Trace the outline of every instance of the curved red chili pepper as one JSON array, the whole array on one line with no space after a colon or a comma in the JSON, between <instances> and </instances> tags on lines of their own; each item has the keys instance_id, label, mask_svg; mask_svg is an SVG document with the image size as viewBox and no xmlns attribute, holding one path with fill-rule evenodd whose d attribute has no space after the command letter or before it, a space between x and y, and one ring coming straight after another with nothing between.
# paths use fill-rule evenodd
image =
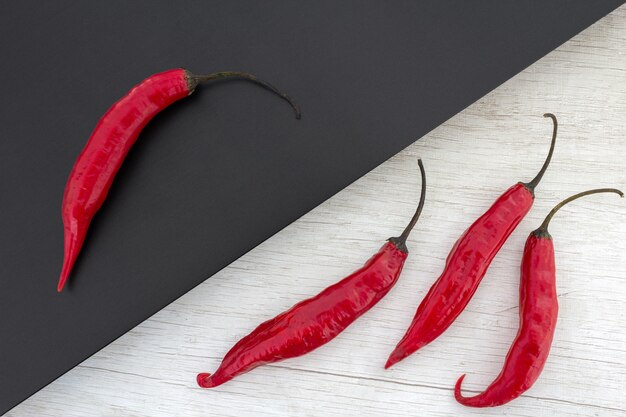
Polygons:
<instances>
[{"instance_id":1,"label":"curved red chili pepper","mask_svg":"<svg viewBox=\"0 0 626 417\"><path fill-rule=\"evenodd\" d=\"M71 271L83 244L90 222L103 203L115 177L127 154L148 122L157 114L175 102L191 94L200 83L221 79L238 78L253 82L277 94L288 102L295 109L297 119L300 119L300 110L291 98L274 87L250 74L238 72L222 72L199 76L182 69L175 69L156 74L146 79L132 89L109 109L97 124L89 140L76 161L66 185L62 206L62 215L64 226L64 260L57 290L61 291Z\"/></svg>"},{"instance_id":2,"label":"curved red chili pepper","mask_svg":"<svg viewBox=\"0 0 626 417\"><path fill-rule=\"evenodd\" d=\"M449 327L466 307L476 290L493 259L509 236L528 212L534 202L534 190L540 181L550 162L554 150L558 126L555 115L547 113L543 117L550 117L554 125L550 149L542 168L534 179L528 183L518 183L510 188L496 200L492 206L464 232L450 251L442 274L432 286L417 310L413 320L405 334L389 357L385 365L386 369L433 341Z\"/></svg>"},{"instance_id":3,"label":"curved red chili pepper","mask_svg":"<svg viewBox=\"0 0 626 417\"><path fill-rule=\"evenodd\" d=\"M615 189L596 189L577 194L561 202L550 212L541 226L530 234L526 242L521 266L520 299L520 327L505 360L502 371L486 390L474 397L464 397L461 393L461 385L465 375L459 378L455 387L455 398L461 404L473 407L491 407L505 404L518 397L532 386L539 376L547 359L552 342L557 320L558 308L553 240L548 231L548 226L552 217L562 206L575 199L591 194L607 192L616 193L623 197L623 193Z\"/></svg>"},{"instance_id":4,"label":"curved red chili pepper","mask_svg":"<svg viewBox=\"0 0 626 417\"><path fill-rule=\"evenodd\" d=\"M290 309L263 323L242 339L226 354L215 374L199 373L196 380L200 386L206 388L216 387L243 373L247 372L258 366L300 356L310 352L333 339L364 313L374 306L396 283L408 254L405 242L409 234L419 217L424 203L426 182L424 169L420 159L419 163L422 179L422 187L420 201L415 214L401 235L390 239L382 248L357 271L313 297L296 304Z\"/></svg>"}]
</instances>

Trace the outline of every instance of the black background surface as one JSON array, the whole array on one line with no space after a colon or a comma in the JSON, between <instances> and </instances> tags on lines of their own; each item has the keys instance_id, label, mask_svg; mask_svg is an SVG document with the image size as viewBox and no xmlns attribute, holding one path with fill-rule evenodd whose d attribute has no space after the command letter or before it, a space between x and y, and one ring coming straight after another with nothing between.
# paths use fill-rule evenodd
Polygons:
<instances>
[{"instance_id":1,"label":"black background surface","mask_svg":"<svg viewBox=\"0 0 626 417\"><path fill-rule=\"evenodd\" d=\"M0 414L16 404L403 148L623 2L619 1L496 1L442 1L421 2L337 1L111 2L0 2ZM248 70L286 90L302 105L303 119L297 122L287 104L260 88L239 81L205 86L158 116L145 130L120 171L108 199L93 223L66 292L58 295L55 290L62 261L63 233L60 211L62 195L70 169L100 116L136 83L155 72L179 66L198 73L226 70Z\"/></svg>"}]
</instances>

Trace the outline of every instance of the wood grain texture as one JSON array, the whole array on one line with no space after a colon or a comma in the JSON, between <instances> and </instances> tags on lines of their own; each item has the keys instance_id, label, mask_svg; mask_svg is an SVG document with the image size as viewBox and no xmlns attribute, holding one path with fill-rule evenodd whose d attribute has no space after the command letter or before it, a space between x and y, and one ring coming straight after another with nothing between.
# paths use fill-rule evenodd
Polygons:
<instances>
[{"instance_id":1,"label":"wood grain texture","mask_svg":"<svg viewBox=\"0 0 626 417\"><path fill-rule=\"evenodd\" d=\"M9 412L8 416L318 416L453 416L625 416L626 351L626 202L613 195L598 195L576 202L560 212L550 227L556 245L560 315L551 356L537 384L521 398L507 406L488 410L465 409L454 401L452 389L457 377L468 372L464 387L467 394L483 389L497 374L517 329L518 270L525 238L556 202L571 194L594 187L626 187L625 162L626 153L626 5L622 7L530 67L217 274ZM417 157L423 158L429 181L426 207L408 243L411 253L400 281L387 297L334 341L307 356L256 369L214 390L196 388L195 376L198 371L213 371L228 348L256 325L340 279L363 263L389 236L398 234L410 217L419 196ZM420 300L441 271L447 253L458 236L505 189L519 180L530 180L541 165L549 145L551 122L541 116L547 110L559 116L560 132L553 162L537 192L536 204L499 253L469 307L441 338L386 372L381 366L409 323Z\"/></svg>"}]
</instances>

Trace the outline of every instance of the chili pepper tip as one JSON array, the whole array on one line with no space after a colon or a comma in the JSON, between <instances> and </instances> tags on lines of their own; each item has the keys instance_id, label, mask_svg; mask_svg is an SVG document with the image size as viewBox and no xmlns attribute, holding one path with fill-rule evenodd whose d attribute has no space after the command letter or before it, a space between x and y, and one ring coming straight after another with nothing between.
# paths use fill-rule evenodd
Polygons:
<instances>
[{"instance_id":1,"label":"chili pepper tip","mask_svg":"<svg viewBox=\"0 0 626 417\"><path fill-rule=\"evenodd\" d=\"M466 397L463 396L461 392L461 386L466 374L463 374L457 381L455 385L454 391L454 395L457 402L464 404L466 403Z\"/></svg>"},{"instance_id":2,"label":"chili pepper tip","mask_svg":"<svg viewBox=\"0 0 626 417\"><path fill-rule=\"evenodd\" d=\"M232 378L224 378L223 375L218 375L207 373L201 373L197 375L197 382L200 387L205 388L212 388L221 385L226 382Z\"/></svg>"},{"instance_id":3,"label":"chili pepper tip","mask_svg":"<svg viewBox=\"0 0 626 417\"><path fill-rule=\"evenodd\" d=\"M384 369L388 369L403 359L408 355L401 351L397 350L399 349L395 349L390 355L386 363L385 364Z\"/></svg>"},{"instance_id":4,"label":"chili pepper tip","mask_svg":"<svg viewBox=\"0 0 626 417\"><path fill-rule=\"evenodd\" d=\"M67 254L65 254L61 273L59 279L57 287L57 293L61 293L68 279L72 269L75 260L77 256L76 250L75 252L74 247L75 246L71 246Z\"/></svg>"},{"instance_id":5,"label":"chili pepper tip","mask_svg":"<svg viewBox=\"0 0 626 417\"><path fill-rule=\"evenodd\" d=\"M199 373L197 376L197 382L200 387L204 388L208 388L214 385L208 384L207 383L207 379L209 379L211 375L210 373Z\"/></svg>"}]
</instances>

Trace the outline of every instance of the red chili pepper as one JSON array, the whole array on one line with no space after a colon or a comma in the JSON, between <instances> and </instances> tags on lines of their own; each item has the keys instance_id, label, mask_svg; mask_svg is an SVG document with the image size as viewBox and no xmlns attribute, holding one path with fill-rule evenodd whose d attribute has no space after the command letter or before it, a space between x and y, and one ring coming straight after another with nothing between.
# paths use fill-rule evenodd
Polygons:
<instances>
[{"instance_id":1,"label":"red chili pepper","mask_svg":"<svg viewBox=\"0 0 626 417\"><path fill-rule=\"evenodd\" d=\"M62 206L62 214L64 226L64 260L57 290L62 290L82 247L90 222L103 203L115 177L127 154L144 127L155 115L175 102L190 95L199 84L215 80L237 78L253 82L275 93L288 102L296 111L296 118L300 119L300 110L291 98L274 87L250 74L239 72L220 72L207 75L195 75L184 69L174 69L151 76L133 88L107 111L97 124L88 142L76 161L66 185Z\"/></svg>"},{"instance_id":2,"label":"red chili pepper","mask_svg":"<svg viewBox=\"0 0 626 417\"><path fill-rule=\"evenodd\" d=\"M453 247L447 258L444 270L421 303L409 328L387 360L384 368L388 368L439 337L455 320L467 305L479 285L491 262L509 236L531 208L534 200L534 190L543 176L550 162L554 149L557 132L557 120L553 114L546 113L543 117L550 117L554 124L551 146L547 157L541 169L535 178L527 183L517 183L500 196L488 210L466 230Z\"/></svg>"},{"instance_id":3,"label":"red chili pepper","mask_svg":"<svg viewBox=\"0 0 626 417\"><path fill-rule=\"evenodd\" d=\"M418 160L422 181L420 202L413 218L399 237L390 238L386 244L357 271L313 297L296 304L290 309L263 323L237 343L225 356L215 374L199 373L196 380L201 387L210 388L223 384L236 376L249 371L258 366L306 354L330 341L384 297L398 279L408 254L406 239L419 218L424 203L426 182L424 169L421 160Z\"/></svg>"},{"instance_id":4,"label":"red chili pepper","mask_svg":"<svg viewBox=\"0 0 626 417\"><path fill-rule=\"evenodd\" d=\"M548 231L548 226L551 219L560 208L571 201L590 194L610 192L618 194L623 197L623 193L616 189L596 189L577 194L568 198L553 208L540 227L531 233L526 241L521 268L520 299L520 327L505 360L504 366L500 374L484 392L472 397L463 397L461 393L461 385L465 375L459 378L455 387L455 398L461 404L473 407L491 407L505 404L518 397L530 388L538 378L547 359L552 342L557 320L558 311L554 251L552 238Z\"/></svg>"}]
</instances>

